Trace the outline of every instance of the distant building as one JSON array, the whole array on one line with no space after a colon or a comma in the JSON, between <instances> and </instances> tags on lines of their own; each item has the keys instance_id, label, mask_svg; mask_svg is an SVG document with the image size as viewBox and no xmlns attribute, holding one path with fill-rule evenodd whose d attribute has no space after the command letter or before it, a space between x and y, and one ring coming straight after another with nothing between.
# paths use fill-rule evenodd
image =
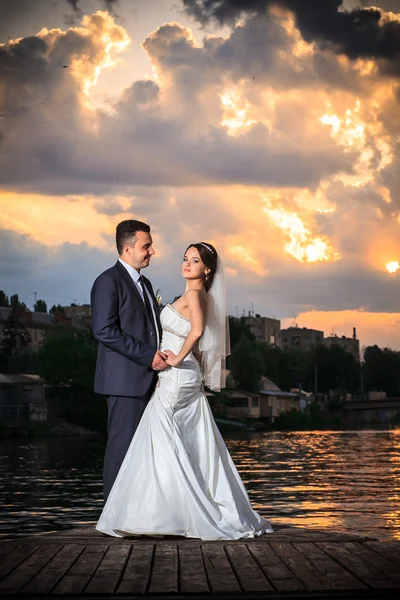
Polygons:
<instances>
[{"instance_id":1,"label":"distant building","mask_svg":"<svg viewBox=\"0 0 400 600\"><path fill-rule=\"evenodd\" d=\"M28 331L31 339L28 349L35 351L40 347L46 333L58 325L62 324L75 329L83 331L88 331L88 324L81 319L69 318L65 315L61 314L53 314L37 312L33 312L20 309L19 314L21 320ZM0 344L2 340L4 328L12 309L8 308L0 307Z\"/></svg>"},{"instance_id":2,"label":"distant building","mask_svg":"<svg viewBox=\"0 0 400 600\"><path fill-rule=\"evenodd\" d=\"M282 413L293 409L300 410L300 399L298 393L284 392L270 380L265 377L261 377L261 388L259 392L253 393L243 391L235 390L229 393L229 397L224 407L225 409L227 418L239 418L252 419L256 421L265 421L273 422Z\"/></svg>"},{"instance_id":3,"label":"distant building","mask_svg":"<svg viewBox=\"0 0 400 600\"><path fill-rule=\"evenodd\" d=\"M37 375L13 374L0 374L0 421L7 423L17 423L27 420L47 420L47 408L45 398L45 382Z\"/></svg>"},{"instance_id":4,"label":"distant building","mask_svg":"<svg viewBox=\"0 0 400 600\"><path fill-rule=\"evenodd\" d=\"M83 319L87 318L91 318L91 304L76 305L78 304L70 304L72 305L62 307L64 311L66 317L71 318L79 318Z\"/></svg>"},{"instance_id":5,"label":"distant building","mask_svg":"<svg viewBox=\"0 0 400 600\"><path fill-rule=\"evenodd\" d=\"M356 336L356 329L354 326L353 331L353 337L349 337L343 336L339 337L335 335L330 336L324 339L324 343L327 347L331 347L337 345L343 348L348 352L352 353L359 361L360 357L360 345L359 341Z\"/></svg>"},{"instance_id":6,"label":"distant building","mask_svg":"<svg viewBox=\"0 0 400 600\"><path fill-rule=\"evenodd\" d=\"M244 322L254 336L256 341L260 343L266 343L275 346L279 345L280 333L280 320L268 317L262 317L258 314L254 315L250 314L246 317L244 317Z\"/></svg>"},{"instance_id":7,"label":"distant building","mask_svg":"<svg viewBox=\"0 0 400 600\"><path fill-rule=\"evenodd\" d=\"M296 326L295 327L291 327L281 330L280 339L280 347L285 350L293 348L300 348L304 350L308 350L324 342L324 332L322 331L305 328L306 327L300 328Z\"/></svg>"}]
</instances>

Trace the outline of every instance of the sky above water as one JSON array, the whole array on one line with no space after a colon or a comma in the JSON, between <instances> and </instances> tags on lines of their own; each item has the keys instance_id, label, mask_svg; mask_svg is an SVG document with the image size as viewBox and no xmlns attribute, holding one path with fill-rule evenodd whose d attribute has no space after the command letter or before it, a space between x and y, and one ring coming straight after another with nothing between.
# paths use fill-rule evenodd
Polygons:
<instances>
[{"instance_id":1,"label":"sky above water","mask_svg":"<svg viewBox=\"0 0 400 600\"><path fill-rule=\"evenodd\" d=\"M349 337L355 325L362 346L374 343L400 349L400 190L399 186L400 96L400 0L355 1L243 0L1 0L0 15L0 288L33 306L34 291L50 305L88 302L94 277L116 262L115 225L125 218L136 218L150 223L156 253L146 273L167 303L183 290L180 267L184 250L190 242L209 241L217 247L227 271L229 312L237 316L250 311L282 320L282 328L294 323Z\"/></svg>"}]
</instances>

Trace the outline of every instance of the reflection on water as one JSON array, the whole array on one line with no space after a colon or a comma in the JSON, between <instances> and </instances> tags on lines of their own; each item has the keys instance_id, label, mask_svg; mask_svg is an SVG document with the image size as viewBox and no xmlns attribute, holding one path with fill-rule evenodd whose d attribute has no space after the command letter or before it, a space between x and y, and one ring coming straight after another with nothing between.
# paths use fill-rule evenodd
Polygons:
<instances>
[{"instance_id":1,"label":"reflection on water","mask_svg":"<svg viewBox=\"0 0 400 600\"><path fill-rule=\"evenodd\" d=\"M263 433L226 436L226 442L256 509L276 524L357 533L385 539L400 539L400 430L386 431ZM7 440L0 443L0 537L12 534L24 535L95 524L102 507L102 489L101 474L104 445L104 440L67 439L28 440Z\"/></svg>"}]
</instances>

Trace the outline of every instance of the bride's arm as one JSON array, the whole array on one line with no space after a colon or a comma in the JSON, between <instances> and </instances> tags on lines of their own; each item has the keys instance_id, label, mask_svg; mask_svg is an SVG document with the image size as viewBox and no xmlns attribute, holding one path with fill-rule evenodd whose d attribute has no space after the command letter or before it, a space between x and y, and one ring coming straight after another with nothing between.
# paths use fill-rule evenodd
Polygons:
<instances>
[{"instance_id":1,"label":"bride's arm","mask_svg":"<svg viewBox=\"0 0 400 600\"><path fill-rule=\"evenodd\" d=\"M205 323L206 309L206 297L203 292L195 290L190 290L185 293L191 324L191 329L178 355L176 355L170 351L164 351L168 356L166 363L172 367L178 366L183 360L193 349L203 333Z\"/></svg>"}]
</instances>

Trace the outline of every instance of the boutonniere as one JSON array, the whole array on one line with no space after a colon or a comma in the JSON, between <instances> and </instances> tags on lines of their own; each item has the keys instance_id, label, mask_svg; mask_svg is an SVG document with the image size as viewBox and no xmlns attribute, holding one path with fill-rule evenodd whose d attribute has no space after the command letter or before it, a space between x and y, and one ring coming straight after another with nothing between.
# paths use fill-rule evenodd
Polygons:
<instances>
[{"instance_id":1,"label":"boutonniere","mask_svg":"<svg viewBox=\"0 0 400 600\"><path fill-rule=\"evenodd\" d=\"M162 300L161 291L159 288L156 293L156 300L159 307L163 306L162 305Z\"/></svg>"}]
</instances>

